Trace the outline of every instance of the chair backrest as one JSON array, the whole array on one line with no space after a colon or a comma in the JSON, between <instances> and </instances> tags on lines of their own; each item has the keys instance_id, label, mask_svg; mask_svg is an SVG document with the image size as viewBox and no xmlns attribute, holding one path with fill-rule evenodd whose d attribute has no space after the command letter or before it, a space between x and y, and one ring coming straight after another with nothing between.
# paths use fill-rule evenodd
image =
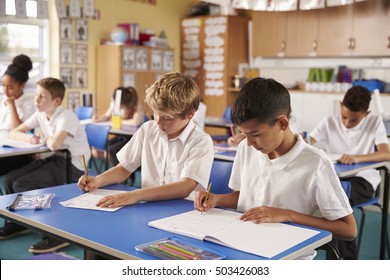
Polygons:
<instances>
[{"instance_id":1,"label":"chair backrest","mask_svg":"<svg viewBox=\"0 0 390 280\"><path fill-rule=\"evenodd\" d=\"M211 192L217 194L224 194L229 193L232 191L231 190L228 186L228 184L232 170L233 162L231 161L214 160L211 171L210 180L212 184Z\"/></svg>"},{"instance_id":2,"label":"chair backrest","mask_svg":"<svg viewBox=\"0 0 390 280\"><path fill-rule=\"evenodd\" d=\"M350 197L351 189L351 183L348 181L341 181L341 185L345 192L348 198Z\"/></svg>"},{"instance_id":3,"label":"chair backrest","mask_svg":"<svg viewBox=\"0 0 390 280\"><path fill-rule=\"evenodd\" d=\"M111 126L107 125L87 124L86 129L85 127L88 140L90 146L99 150L106 150L108 141L108 137Z\"/></svg>"},{"instance_id":4,"label":"chair backrest","mask_svg":"<svg viewBox=\"0 0 390 280\"><path fill-rule=\"evenodd\" d=\"M76 114L79 119L79 120L90 119L92 117L94 109L93 107L81 106L76 109Z\"/></svg>"},{"instance_id":5,"label":"chair backrest","mask_svg":"<svg viewBox=\"0 0 390 280\"><path fill-rule=\"evenodd\" d=\"M223 118L228 121L230 122L231 120L230 116L231 112L231 107L229 106L227 106L223 114Z\"/></svg>"}]
</instances>

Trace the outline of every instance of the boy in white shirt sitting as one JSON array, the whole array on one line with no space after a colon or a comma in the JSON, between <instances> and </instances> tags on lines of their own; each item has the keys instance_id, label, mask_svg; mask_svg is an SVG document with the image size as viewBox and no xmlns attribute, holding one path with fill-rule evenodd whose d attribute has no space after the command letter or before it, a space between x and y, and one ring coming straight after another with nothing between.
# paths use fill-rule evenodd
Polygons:
<instances>
[{"instance_id":1,"label":"boy in white shirt sitting","mask_svg":"<svg viewBox=\"0 0 390 280\"><path fill-rule=\"evenodd\" d=\"M105 197L97 205L103 207L116 207L133 204L142 201L154 201L189 197L194 190L206 189L214 156L213 144L210 136L197 126L192 119L199 105L200 99L199 89L191 77L178 73L167 73L154 83L146 92L145 102L151 107L154 113L154 119L143 124L130 140L116 155L120 163L97 177L87 177L83 176L79 179L78 186L85 191L91 191L104 186L125 181L131 174L141 166L141 189L122 194Z\"/></svg>"},{"instance_id":2,"label":"boy in white shirt sitting","mask_svg":"<svg viewBox=\"0 0 390 280\"><path fill-rule=\"evenodd\" d=\"M346 195L335 172L333 165L324 152L306 144L299 134L293 134L289 127L289 115L291 111L290 96L286 88L279 83L271 79L255 78L248 82L241 90L232 107L231 117L232 121L246 137L239 145L235 159L229 185L232 190L230 194L210 194L207 201L204 201L206 193L202 191L198 192L195 201L195 209L207 211L209 208L218 206L236 209L244 212L240 219L249 222L261 223L282 222L291 222L330 231L336 238L353 239L356 234L356 224ZM314 258L314 252L301 258Z\"/></svg>"},{"instance_id":3,"label":"boy in white shirt sitting","mask_svg":"<svg viewBox=\"0 0 390 280\"><path fill-rule=\"evenodd\" d=\"M310 134L311 142L313 144L317 142L326 144L328 154L340 154L339 162L345 164L390 160L389 146L385 127L381 117L373 114L368 111L371 99L371 93L364 87L358 86L354 86L347 91L342 102L340 104L340 114L335 116L326 117ZM381 180L381 178L378 170L372 169L359 172L356 176L342 179L351 182L351 187L350 202L352 206L365 202L372 198ZM354 242L341 242L339 244L340 253L344 259L357 259L356 247Z\"/></svg>"},{"instance_id":4,"label":"boy in white shirt sitting","mask_svg":"<svg viewBox=\"0 0 390 280\"><path fill-rule=\"evenodd\" d=\"M83 173L82 155L85 154L85 160L88 161L90 157L90 149L84 127L80 123L74 112L65 109L60 106L64 97L65 91L65 86L60 80L53 78L46 78L38 81L35 98L35 104L37 111L23 123L10 132L10 137L17 140L28 142L32 144L37 144L44 140L48 148L54 152L60 149L63 145L67 148L71 155L71 177L72 181L77 180ZM45 159L36 160L22 167L7 174L5 182L6 190L7 194L65 184L67 175L66 168L66 159L62 153L55 154ZM33 253L48 253L69 245L46 235L41 241L29 247L29 251ZM6 222L5 226L0 229L0 239L8 239L18 234L26 232L26 228L11 222ZM40 136L24 133L36 128L40 128L42 135Z\"/></svg>"}]
</instances>

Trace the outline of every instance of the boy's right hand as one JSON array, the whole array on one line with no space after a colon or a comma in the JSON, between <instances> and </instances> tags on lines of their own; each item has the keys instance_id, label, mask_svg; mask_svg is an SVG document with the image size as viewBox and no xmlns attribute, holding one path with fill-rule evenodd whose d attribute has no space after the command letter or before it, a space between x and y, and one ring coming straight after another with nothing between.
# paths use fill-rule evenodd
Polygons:
<instances>
[{"instance_id":1,"label":"boy's right hand","mask_svg":"<svg viewBox=\"0 0 390 280\"><path fill-rule=\"evenodd\" d=\"M198 191L195 198L194 202L194 206L196 210L201 211L206 211L212 208L216 207L216 195L211 193L210 192L207 201L205 201L206 196L206 192L204 191Z\"/></svg>"},{"instance_id":2,"label":"boy's right hand","mask_svg":"<svg viewBox=\"0 0 390 280\"><path fill-rule=\"evenodd\" d=\"M82 191L87 192L91 192L99 188L98 180L96 177L90 176L88 176L88 177L84 175L80 177L78 181L78 186Z\"/></svg>"}]
</instances>

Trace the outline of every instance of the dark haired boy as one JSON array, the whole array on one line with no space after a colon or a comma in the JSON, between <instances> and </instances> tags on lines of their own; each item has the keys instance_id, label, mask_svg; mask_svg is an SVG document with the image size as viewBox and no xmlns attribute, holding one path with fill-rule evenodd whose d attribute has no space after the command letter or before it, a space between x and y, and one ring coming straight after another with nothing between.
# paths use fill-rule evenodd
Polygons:
<instances>
[{"instance_id":1,"label":"dark haired boy","mask_svg":"<svg viewBox=\"0 0 390 280\"><path fill-rule=\"evenodd\" d=\"M338 115L327 117L310 133L311 143L321 142L327 145L327 152L330 154L339 154L339 162L345 164L390 160L389 146L385 127L381 117L370 113L369 108L371 97L370 91L364 87L358 86L354 86L347 91L342 102L340 102L340 114ZM379 171L373 169L358 172L354 177L342 179L351 182L351 187L350 202L352 206L365 202L372 198L381 180ZM357 259L356 247L353 242L339 242L340 251L344 259ZM348 248L344 248L346 243Z\"/></svg>"},{"instance_id":2,"label":"dark haired boy","mask_svg":"<svg viewBox=\"0 0 390 280\"><path fill-rule=\"evenodd\" d=\"M289 116L291 111L290 96L285 87L272 79L255 78L248 82L241 90L232 107L231 118L233 122L246 137L239 145L234 163L229 185L233 191L228 194L210 194L208 200L204 203L205 191L198 192L195 202L195 208L199 210L218 206L237 209L244 212L240 219L258 223L285 222L291 222L318 228L330 231L336 237L346 239L353 239L356 234L356 224L347 198L341 186L332 164L324 152L306 144L300 135L292 133L289 127ZM301 257L311 259L316 255L312 253Z\"/></svg>"}]
</instances>

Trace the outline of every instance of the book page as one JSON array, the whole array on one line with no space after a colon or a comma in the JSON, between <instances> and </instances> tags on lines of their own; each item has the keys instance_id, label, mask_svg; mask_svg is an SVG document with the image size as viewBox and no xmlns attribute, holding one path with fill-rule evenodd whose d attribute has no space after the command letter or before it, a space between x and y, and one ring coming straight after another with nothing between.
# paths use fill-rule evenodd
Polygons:
<instances>
[{"instance_id":1,"label":"book page","mask_svg":"<svg viewBox=\"0 0 390 280\"><path fill-rule=\"evenodd\" d=\"M105 208L97 206L96 205L100 199L101 199L106 196L121 193L126 193L126 191L111 190L101 189L94 190L96 191L86 193L66 201L60 202L60 204L66 207L75 208L76 208L105 211L112 212L116 211L122 207L112 208Z\"/></svg>"},{"instance_id":2,"label":"book page","mask_svg":"<svg viewBox=\"0 0 390 280\"><path fill-rule=\"evenodd\" d=\"M243 214L236 212L214 208L202 213L196 210L191 211L157 220L149 222L149 226L155 227L164 230L202 240L205 236L213 234L213 233L229 227L233 224L236 224L240 222L239 217Z\"/></svg>"},{"instance_id":3,"label":"book page","mask_svg":"<svg viewBox=\"0 0 390 280\"><path fill-rule=\"evenodd\" d=\"M221 209L214 208L202 214L196 210L191 211L154 221L149 222L149 226L198 239L202 239L239 250L268 258L271 258L304 241L319 233L318 231L280 223L270 223L256 224L252 222L244 222L239 219L242 213Z\"/></svg>"},{"instance_id":4,"label":"book page","mask_svg":"<svg viewBox=\"0 0 390 280\"><path fill-rule=\"evenodd\" d=\"M239 225L222 230L205 237L206 240L239 250L268 258L271 258L304 241L314 236L320 232L287 224L277 223L268 223L256 224L252 222L241 222Z\"/></svg>"}]
</instances>

